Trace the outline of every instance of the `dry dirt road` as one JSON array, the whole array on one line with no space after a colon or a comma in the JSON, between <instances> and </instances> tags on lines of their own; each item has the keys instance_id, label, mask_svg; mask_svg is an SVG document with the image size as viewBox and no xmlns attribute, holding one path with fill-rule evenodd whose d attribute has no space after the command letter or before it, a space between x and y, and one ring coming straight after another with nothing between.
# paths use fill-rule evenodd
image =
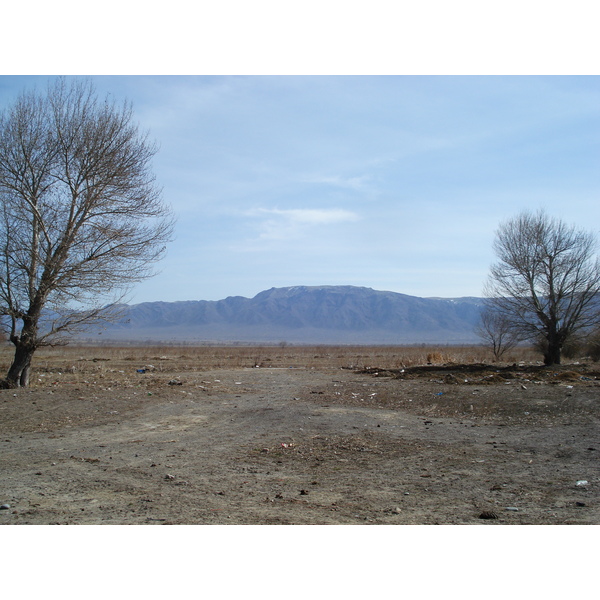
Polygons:
<instances>
[{"instance_id":1,"label":"dry dirt road","mask_svg":"<svg viewBox=\"0 0 600 600\"><path fill-rule=\"evenodd\" d=\"M234 368L184 372L150 371L125 379L115 373L99 381L61 379L33 389L0 391L0 524L480 524L600 524L600 428L600 382L591 367L573 366L554 371L430 369L398 372L364 372L335 368Z\"/></svg>"}]
</instances>

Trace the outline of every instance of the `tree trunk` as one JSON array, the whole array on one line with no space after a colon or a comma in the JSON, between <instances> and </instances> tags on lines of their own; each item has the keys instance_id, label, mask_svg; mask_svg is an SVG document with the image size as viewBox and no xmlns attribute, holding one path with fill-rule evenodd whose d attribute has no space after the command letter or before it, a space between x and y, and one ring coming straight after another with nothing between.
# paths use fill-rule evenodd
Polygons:
<instances>
[{"instance_id":1,"label":"tree trunk","mask_svg":"<svg viewBox=\"0 0 600 600\"><path fill-rule=\"evenodd\" d=\"M10 339L15 347L15 352L13 361L4 380L0 382L0 387L9 388L27 387L29 385L30 369L32 358L38 346L37 336L38 332L38 322L42 307L44 303L44 299L40 297L34 301L25 315L21 317L23 325L19 335L17 336L15 323L14 322Z\"/></svg>"},{"instance_id":2,"label":"tree trunk","mask_svg":"<svg viewBox=\"0 0 600 600\"><path fill-rule=\"evenodd\" d=\"M544 354L544 363L546 366L559 365L561 364L561 345L556 342L549 341L547 350Z\"/></svg>"},{"instance_id":3,"label":"tree trunk","mask_svg":"<svg viewBox=\"0 0 600 600\"><path fill-rule=\"evenodd\" d=\"M3 383L6 388L27 387L29 383L30 367L32 358L35 351L36 347L29 344L25 344L21 342L17 342L13 362Z\"/></svg>"},{"instance_id":4,"label":"tree trunk","mask_svg":"<svg viewBox=\"0 0 600 600\"><path fill-rule=\"evenodd\" d=\"M21 387L28 387L30 378L31 366L31 362L33 351L32 351L29 356L28 362L22 370L19 381Z\"/></svg>"}]
</instances>

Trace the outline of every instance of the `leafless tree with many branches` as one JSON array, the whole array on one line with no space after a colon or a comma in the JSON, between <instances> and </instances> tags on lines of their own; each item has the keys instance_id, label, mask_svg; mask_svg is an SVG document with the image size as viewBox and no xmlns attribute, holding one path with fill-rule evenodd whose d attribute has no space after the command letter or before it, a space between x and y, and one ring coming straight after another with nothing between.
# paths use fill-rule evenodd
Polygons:
<instances>
[{"instance_id":1,"label":"leafless tree with many branches","mask_svg":"<svg viewBox=\"0 0 600 600\"><path fill-rule=\"evenodd\" d=\"M46 93L23 92L13 105L0 114L0 309L9 338L15 347L14 359L2 384L6 387L27 386L32 356L38 347L66 340L75 330L98 320L107 318L130 285L153 275L152 265L164 255L166 243L171 239L174 220L170 209L163 201L151 168L151 161L158 148L134 124L131 105L99 100L91 81L60 79L48 85Z\"/></svg>"},{"instance_id":2,"label":"leafless tree with many branches","mask_svg":"<svg viewBox=\"0 0 600 600\"><path fill-rule=\"evenodd\" d=\"M493 265L484 292L488 300L488 305L518 338L535 342L543 348L545 365L560 364L562 347L574 334L589 331L600 323L599 301L600 281L600 265L596 256L596 240L593 234L579 230L547 215L543 210L536 213L525 212L501 225L497 232L494 248L499 261Z\"/></svg>"},{"instance_id":3,"label":"leafless tree with many branches","mask_svg":"<svg viewBox=\"0 0 600 600\"><path fill-rule=\"evenodd\" d=\"M495 360L499 361L505 354L519 343L519 336L512 326L503 315L498 313L490 307L484 307L480 316L480 321L475 330L475 331L483 341L491 347Z\"/></svg>"}]
</instances>

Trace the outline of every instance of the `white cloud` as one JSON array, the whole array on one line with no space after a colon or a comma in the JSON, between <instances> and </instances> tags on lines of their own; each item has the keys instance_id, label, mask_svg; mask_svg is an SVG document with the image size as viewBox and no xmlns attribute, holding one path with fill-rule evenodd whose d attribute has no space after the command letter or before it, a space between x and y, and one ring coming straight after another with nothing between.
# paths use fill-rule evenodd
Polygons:
<instances>
[{"instance_id":1,"label":"white cloud","mask_svg":"<svg viewBox=\"0 0 600 600\"><path fill-rule=\"evenodd\" d=\"M360 216L354 212L339 208L321 209L274 209L258 208L245 212L248 216L261 218L259 240L284 240L298 237L316 227L334 225L339 223L359 221Z\"/></svg>"},{"instance_id":2,"label":"white cloud","mask_svg":"<svg viewBox=\"0 0 600 600\"><path fill-rule=\"evenodd\" d=\"M359 218L357 214L347 210L334 208L332 209L265 209L261 208L251 212L257 215L264 214L279 217L291 223L312 224L328 224L346 221L355 221Z\"/></svg>"},{"instance_id":3,"label":"white cloud","mask_svg":"<svg viewBox=\"0 0 600 600\"><path fill-rule=\"evenodd\" d=\"M371 177L365 175L363 176L350 177L332 176L311 177L304 180L306 183L325 184L336 187L347 188L355 190L359 190L364 189Z\"/></svg>"}]
</instances>

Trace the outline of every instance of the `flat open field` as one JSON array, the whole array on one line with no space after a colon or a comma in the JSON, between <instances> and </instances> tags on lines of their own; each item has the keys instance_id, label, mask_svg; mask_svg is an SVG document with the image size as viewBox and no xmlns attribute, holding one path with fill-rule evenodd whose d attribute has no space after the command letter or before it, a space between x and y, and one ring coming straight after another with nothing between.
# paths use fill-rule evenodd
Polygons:
<instances>
[{"instance_id":1,"label":"flat open field","mask_svg":"<svg viewBox=\"0 0 600 600\"><path fill-rule=\"evenodd\" d=\"M68 347L40 350L35 357L31 388L0 391L0 505L0 524L481 524L600 524L600 364L582 361L548 369L536 364L537 356L521 351L502 364L492 364L484 348L432 348L280 347ZM7 344L0 353L0 368L6 370L12 353Z\"/></svg>"}]
</instances>

